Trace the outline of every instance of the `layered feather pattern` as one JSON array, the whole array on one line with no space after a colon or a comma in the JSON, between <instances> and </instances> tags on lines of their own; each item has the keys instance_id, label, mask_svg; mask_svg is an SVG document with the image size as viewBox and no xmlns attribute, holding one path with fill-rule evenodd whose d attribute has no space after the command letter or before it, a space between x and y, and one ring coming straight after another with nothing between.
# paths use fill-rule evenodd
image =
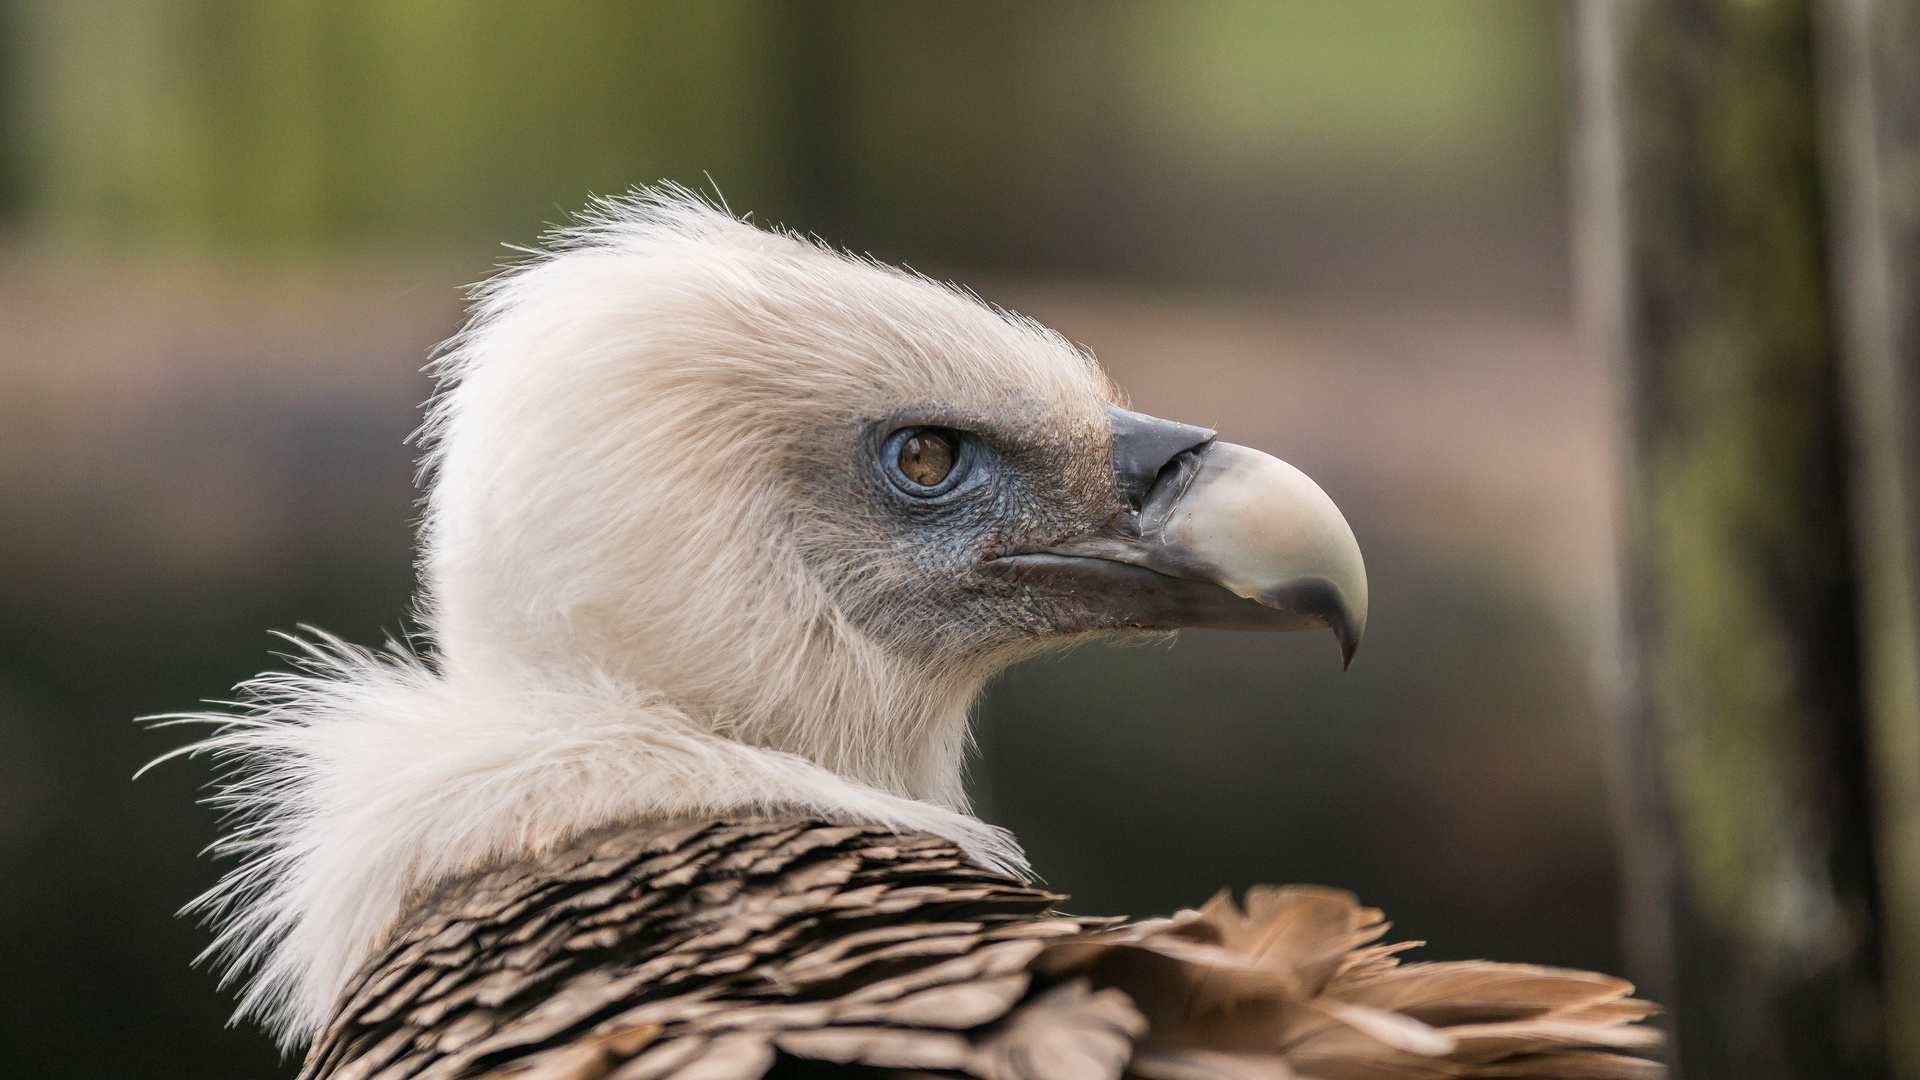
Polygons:
<instances>
[{"instance_id":1,"label":"layered feather pattern","mask_svg":"<svg viewBox=\"0 0 1920 1080\"><path fill-rule=\"evenodd\" d=\"M1485 962L1399 964L1395 955L1413 943L1379 944L1388 924L1345 892L1317 888L1253 889L1243 910L1224 893L1200 909L1135 924L1060 915L1057 896L976 864L947 839L794 816L730 819L684 818L602 830L541 859L515 862L444 886L419 902L386 949L357 975L308 1059L302 1080L444 1080L481 1075L497 1080L749 1080L771 1075L930 1074L986 1080L1417 1080L1466 1077L1653 1079L1660 1066L1619 1052L1657 1046L1659 1033L1636 1023L1655 1011L1619 979L1578 971Z\"/></svg>"}]
</instances>

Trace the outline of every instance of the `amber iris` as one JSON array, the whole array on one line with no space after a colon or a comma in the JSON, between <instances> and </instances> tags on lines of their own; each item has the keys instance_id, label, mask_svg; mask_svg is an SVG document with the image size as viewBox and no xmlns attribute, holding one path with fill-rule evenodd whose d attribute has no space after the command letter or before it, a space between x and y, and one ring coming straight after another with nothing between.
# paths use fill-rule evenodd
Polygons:
<instances>
[{"instance_id":1,"label":"amber iris","mask_svg":"<svg viewBox=\"0 0 1920 1080\"><path fill-rule=\"evenodd\" d=\"M932 429L922 429L909 434L899 445L897 464L901 473L912 482L924 487L935 487L944 481L952 471L957 455L957 447L951 435Z\"/></svg>"}]
</instances>

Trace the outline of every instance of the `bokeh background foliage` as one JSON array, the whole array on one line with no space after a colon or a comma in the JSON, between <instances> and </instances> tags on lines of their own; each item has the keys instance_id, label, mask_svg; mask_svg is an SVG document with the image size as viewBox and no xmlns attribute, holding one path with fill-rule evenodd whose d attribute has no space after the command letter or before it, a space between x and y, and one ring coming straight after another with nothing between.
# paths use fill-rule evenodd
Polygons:
<instances>
[{"instance_id":1,"label":"bokeh background foliage","mask_svg":"<svg viewBox=\"0 0 1920 1080\"><path fill-rule=\"evenodd\" d=\"M642 177L714 182L732 202L777 221L819 215L862 235L835 238L1050 266L1090 257L1046 244L1194 184L1210 194L1266 194L1277 177L1319 189L1535 195L1556 172L1557 73L1550 6L1506 0L1423 5L1387 0L1334 4L1286 2L973 4L728 0L628 4L599 0L478 4L460 1L12 0L8 29L16 194L32 220L65 233L173 244L251 244L276 251L330 244L524 240L577 207L586 192L619 193ZM1123 234L1145 223L1108 222Z\"/></svg>"},{"instance_id":2,"label":"bokeh background foliage","mask_svg":"<svg viewBox=\"0 0 1920 1080\"><path fill-rule=\"evenodd\" d=\"M1010 672L983 703L974 785L985 815L1018 831L1047 879L1086 911L1162 912L1255 881L1317 881L1354 888L1443 956L1484 955L1617 969L1614 868L1588 659L1605 606L1610 416L1604 378L1572 345L1562 184L1562 78L1554 8L1544 0L1210 0L1206 2L456 2L452 0L0 0L0 790L0 1075L205 1077L290 1075L257 1033L222 1028L228 1002L190 961L208 933L170 913L213 879L204 764L173 764L130 784L135 768L187 737L133 726L132 716L187 707L276 662L266 631L309 623L369 645L406 628L413 450L427 352L458 325L460 289L588 199L664 178L722 193L735 210L960 281L1089 345L1145 410L1211 425L1304 467L1345 507L1367 551L1376 603L1365 650L1344 676L1325 636L1185 635L1173 646L1089 647Z\"/></svg>"}]
</instances>

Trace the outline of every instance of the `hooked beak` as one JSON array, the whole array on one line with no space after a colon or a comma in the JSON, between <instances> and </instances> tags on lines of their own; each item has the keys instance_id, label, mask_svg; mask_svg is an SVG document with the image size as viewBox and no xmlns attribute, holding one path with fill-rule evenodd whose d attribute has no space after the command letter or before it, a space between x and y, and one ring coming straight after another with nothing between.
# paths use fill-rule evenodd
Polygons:
<instances>
[{"instance_id":1,"label":"hooked beak","mask_svg":"<svg viewBox=\"0 0 1920 1080\"><path fill-rule=\"evenodd\" d=\"M1115 476L1125 505L1112 522L1095 533L1049 543L1041 550L1007 552L985 565L997 574L1054 594L1066 629L1172 629L1187 627L1278 631L1330 627L1339 639L1344 664L1349 664L1365 629L1367 585L1363 559L1352 531L1333 501L1310 479L1288 463L1247 447L1214 441L1215 432L1111 407Z\"/></svg>"}]
</instances>

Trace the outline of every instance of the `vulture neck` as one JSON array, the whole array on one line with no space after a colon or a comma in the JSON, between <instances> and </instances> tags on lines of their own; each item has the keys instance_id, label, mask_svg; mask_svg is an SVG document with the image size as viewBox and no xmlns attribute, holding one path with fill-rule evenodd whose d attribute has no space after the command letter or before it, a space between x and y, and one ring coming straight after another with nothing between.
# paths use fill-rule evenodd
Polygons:
<instances>
[{"instance_id":1,"label":"vulture neck","mask_svg":"<svg viewBox=\"0 0 1920 1080\"><path fill-rule=\"evenodd\" d=\"M946 837L988 867L1024 876L1026 859L1009 834L968 814L961 782L968 706L985 673L913 683L895 668L792 666L768 673L732 695L704 691L690 664L674 678L649 679L615 665L563 668L446 646L432 667L406 652L377 654L323 638L306 643L302 674L266 676L250 685L252 717L199 716L227 726L192 749L217 756L231 767L221 801L253 823L223 845L248 862L197 902L200 910L225 914L214 948L233 970L258 966L242 995L240 1015L259 1018L290 1044L312 1034L354 972L380 947L409 905L437 884L483 867L549 852L591 829L686 815L720 818L794 812Z\"/></svg>"},{"instance_id":2,"label":"vulture neck","mask_svg":"<svg viewBox=\"0 0 1920 1080\"><path fill-rule=\"evenodd\" d=\"M643 649L610 649L605 641L573 639L550 651L475 646L475 637L450 635L440 663L446 679L525 710L527 724L562 732L578 727L584 715L611 726L628 725L638 732L671 730L727 753L769 759L798 758L847 783L965 814L968 808L963 780L970 706L999 663L931 665L898 659L859 634L840 634L823 646L816 637L789 648L741 648L737 642ZM708 803L664 808L674 815L720 808ZM672 772L679 763L662 760L663 772ZM747 809L764 809L758 799Z\"/></svg>"}]
</instances>

